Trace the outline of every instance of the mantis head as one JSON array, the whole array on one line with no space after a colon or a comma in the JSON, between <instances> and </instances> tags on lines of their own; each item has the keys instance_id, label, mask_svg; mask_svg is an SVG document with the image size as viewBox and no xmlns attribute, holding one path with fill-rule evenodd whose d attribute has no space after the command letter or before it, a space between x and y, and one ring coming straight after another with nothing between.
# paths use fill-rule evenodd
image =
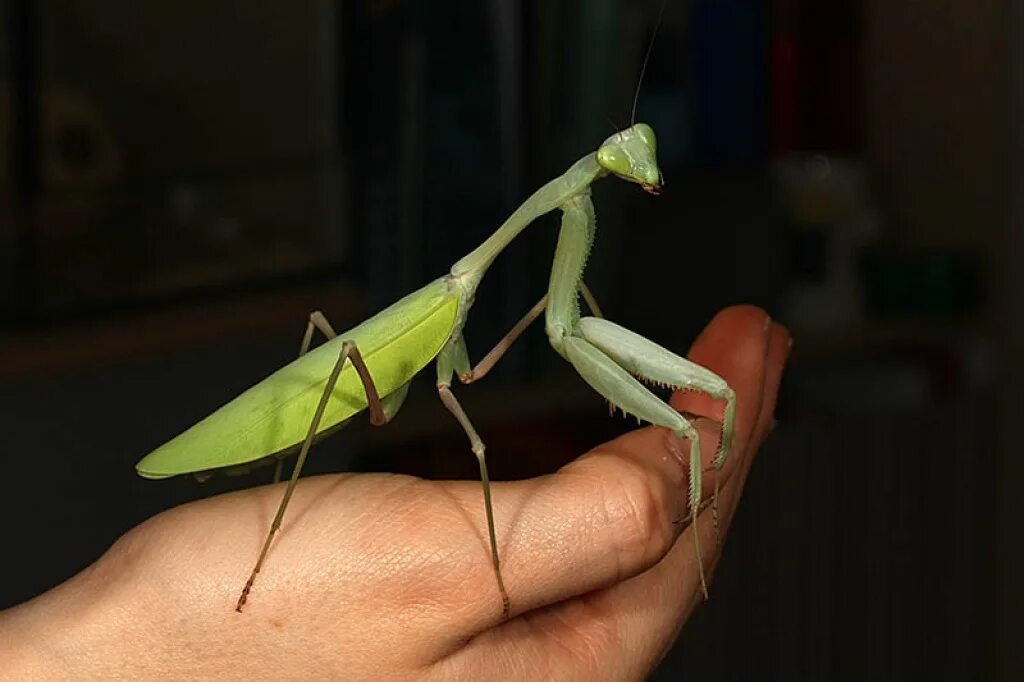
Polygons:
<instances>
[{"instance_id":1,"label":"mantis head","mask_svg":"<svg viewBox=\"0 0 1024 682\"><path fill-rule=\"evenodd\" d=\"M597 152L597 161L602 168L625 180L639 184L646 191L652 194L659 194L663 183L663 178L657 163L656 150L656 138L653 130L648 124L638 123L611 136L604 141Z\"/></svg>"}]
</instances>

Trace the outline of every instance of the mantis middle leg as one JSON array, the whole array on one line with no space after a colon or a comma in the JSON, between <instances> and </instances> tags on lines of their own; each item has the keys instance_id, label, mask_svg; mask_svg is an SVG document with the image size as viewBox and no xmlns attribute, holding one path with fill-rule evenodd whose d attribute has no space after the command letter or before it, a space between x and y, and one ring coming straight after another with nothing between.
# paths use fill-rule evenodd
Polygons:
<instances>
[{"instance_id":1,"label":"mantis middle leg","mask_svg":"<svg viewBox=\"0 0 1024 682\"><path fill-rule=\"evenodd\" d=\"M494 366L528 327L534 322L545 309L548 296L544 295L485 356L468 372L464 374L459 374L460 381L465 384L472 383L484 377ZM594 316L598 318L604 318L593 294L584 282L580 280L580 291Z\"/></svg>"},{"instance_id":2,"label":"mantis middle leg","mask_svg":"<svg viewBox=\"0 0 1024 682\"><path fill-rule=\"evenodd\" d=\"M485 456L486 447L450 387L452 376L456 374L463 383L468 384L480 379L487 374L525 330L536 320L546 307L548 296L544 296L531 308L476 366L471 369L465 342L460 332L449 341L439 354L437 364L437 387L441 401L457 420L469 438L471 447L478 460L483 490L492 562L502 602L503 617L507 618L510 610L510 600L501 574L499 554L497 548L489 481ZM580 280L579 287L594 315L600 316L601 312L590 290Z\"/></svg>"},{"instance_id":3,"label":"mantis middle leg","mask_svg":"<svg viewBox=\"0 0 1024 682\"><path fill-rule=\"evenodd\" d=\"M437 358L437 388L441 401L457 420L470 440L471 448L478 461L483 491L492 564L502 603L502 616L507 619L510 612L510 600L501 574L489 480L486 464L484 444L450 387L453 374L467 375L471 373L468 356L463 338L460 334L443 347Z\"/></svg>"},{"instance_id":4,"label":"mantis middle leg","mask_svg":"<svg viewBox=\"0 0 1024 682\"><path fill-rule=\"evenodd\" d=\"M324 336L329 340L334 339L337 335L333 328L321 311L317 310L310 313L305 332L300 347L298 357L302 357L308 352L312 342L314 332L319 329ZM283 472L284 456L278 456L272 483L279 483Z\"/></svg>"},{"instance_id":5,"label":"mantis middle leg","mask_svg":"<svg viewBox=\"0 0 1024 682\"><path fill-rule=\"evenodd\" d=\"M587 191L562 204L563 219L551 275L546 313L546 329L551 343L557 352L571 363L588 384L615 406L647 422L670 429L678 437L688 439L690 446L689 504L693 521L698 517L702 499L702 463L699 436L691 423L642 384L634 376L656 384L680 389L697 390L726 401L720 447L713 464L718 469L724 464L731 446L736 397L725 381L712 372L673 353L637 334L607 320L591 317L581 318L577 294L587 256L594 237L595 223L593 206ZM707 590L698 532L694 527L695 550L700 570L701 585L706 598Z\"/></svg>"}]
</instances>

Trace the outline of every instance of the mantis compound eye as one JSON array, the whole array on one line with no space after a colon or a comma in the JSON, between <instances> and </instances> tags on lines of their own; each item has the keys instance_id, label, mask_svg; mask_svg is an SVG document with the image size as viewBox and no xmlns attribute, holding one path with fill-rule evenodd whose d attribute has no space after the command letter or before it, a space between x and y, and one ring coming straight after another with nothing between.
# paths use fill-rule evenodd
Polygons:
<instances>
[{"instance_id":1,"label":"mantis compound eye","mask_svg":"<svg viewBox=\"0 0 1024 682\"><path fill-rule=\"evenodd\" d=\"M611 145L607 145L600 148L597 153L597 158L598 162L602 167L611 172L621 176L629 176L631 169L631 161L621 148Z\"/></svg>"},{"instance_id":2,"label":"mantis compound eye","mask_svg":"<svg viewBox=\"0 0 1024 682\"><path fill-rule=\"evenodd\" d=\"M644 142L652 153L656 153L656 137L652 128L648 125L644 123L638 123L633 127L637 134Z\"/></svg>"}]
</instances>

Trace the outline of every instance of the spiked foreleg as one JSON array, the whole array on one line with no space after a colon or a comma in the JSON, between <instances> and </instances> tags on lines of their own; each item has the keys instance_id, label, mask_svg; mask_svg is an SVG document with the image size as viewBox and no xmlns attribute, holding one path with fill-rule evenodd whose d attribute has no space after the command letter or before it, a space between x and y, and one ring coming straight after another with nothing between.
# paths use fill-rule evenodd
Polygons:
<instances>
[{"instance_id":1,"label":"spiked foreleg","mask_svg":"<svg viewBox=\"0 0 1024 682\"><path fill-rule=\"evenodd\" d=\"M585 337L580 317L578 298L587 256L594 238L595 224L593 206L587 192L574 197L561 206L563 217L550 280L546 316L546 330L553 347L572 364L588 384L615 406L643 420L672 430L678 437L689 439L690 446L689 504L693 521L697 518L701 503L702 468L699 437L695 428L680 414L645 387L627 371L633 368ZM707 591L700 545L699 533L695 524L693 535L702 588L706 597Z\"/></svg>"},{"instance_id":2,"label":"spiked foreleg","mask_svg":"<svg viewBox=\"0 0 1024 682\"><path fill-rule=\"evenodd\" d=\"M699 391L726 402L723 415L719 446L713 461L716 471L722 468L730 452L734 432L735 404L735 394L725 381L715 373L682 357L639 335L612 322L602 319L588 317L580 320L578 327L579 334L604 352L629 372L634 375L657 384L678 389ZM718 525L718 504L720 477L715 476L712 503L712 520L717 539Z\"/></svg>"},{"instance_id":3,"label":"spiked foreleg","mask_svg":"<svg viewBox=\"0 0 1024 682\"><path fill-rule=\"evenodd\" d=\"M722 436L714 462L716 469L721 468L729 453L733 437L735 410L735 394L725 381L715 373L674 353L628 329L607 320L590 317L580 319L578 327L578 334L600 349L633 375L657 384L677 389L699 391L726 402L722 423Z\"/></svg>"},{"instance_id":4,"label":"spiked foreleg","mask_svg":"<svg viewBox=\"0 0 1024 682\"><path fill-rule=\"evenodd\" d=\"M552 346L565 358L565 352L561 339L571 335L580 318L579 295L585 265L594 238L595 224L593 205L588 191L574 197L560 207L563 213L561 228L553 262L548 291L545 325Z\"/></svg>"},{"instance_id":5,"label":"spiked foreleg","mask_svg":"<svg viewBox=\"0 0 1024 682\"><path fill-rule=\"evenodd\" d=\"M652 424L670 429L678 437L687 439L690 444L689 504L693 522L699 513L702 499L702 465L699 435L694 427L682 415L656 396L607 355L587 340L576 336L569 336L564 339L565 356L587 383L610 402L624 411ZM702 589L706 598L707 590L698 530L695 523L693 534L696 558L698 562Z\"/></svg>"}]
</instances>

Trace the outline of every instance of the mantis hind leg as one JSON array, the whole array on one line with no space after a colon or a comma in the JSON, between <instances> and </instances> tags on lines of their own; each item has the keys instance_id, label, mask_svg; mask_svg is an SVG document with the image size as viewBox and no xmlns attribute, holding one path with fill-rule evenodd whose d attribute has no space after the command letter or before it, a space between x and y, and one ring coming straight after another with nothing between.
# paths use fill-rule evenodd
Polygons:
<instances>
[{"instance_id":1,"label":"mantis hind leg","mask_svg":"<svg viewBox=\"0 0 1024 682\"><path fill-rule=\"evenodd\" d=\"M337 334L321 311L315 311L310 314L298 356L302 357L309 351L315 331L318 330L329 340L336 338ZM392 393L380 399L380 404L384 414L384 422L389 422L396 414L406 398L409 388L408 382ZM273 484L281 481L285 456L279 456L276 463Z\"/></svg>"},{"instance_id":2,"label":"mantis hind leg","mask_svg":"<svg viewBox=\"0 0 1024 682\"><path fill-rule=\"evenodd\" d=\"M319 329L328 340L334 339L337 335L333 328L320 310L311 312L309 318L300 348L299 357L301 357L307 353L310 347L315 329Z\"/></svg>"},{"instance_id":3,"label":"mantis hind leg","mask_svg":"<svg viewBox=\"0 0 1024 682\"><path fill-rule=\"evenodd\" d=\"M324 336L329 340L336 338L337 334L321 311L317 310L310 313L305 332L300 347L298 355L300 358L308 352L312 342L314 332L319 329ZM276 463L273 481L275 484L280 482L283 472L284 460L285 456L279 456Z\"/></svg>"},{"instance_id":4,"label":"mantis hind leg","mask_svg":"<svg viewBox=\"0 0 1024 682\"><path fill-rule=\"evenodd\" d=\"M354 366L363 385L367 398L371 421L375 425L382 425L389 420L373 380L362 358L354 341L345 340L342 344L338 358L329 376L305 437L300 448L296 463L282 499L261 549L259 556L243 588L236 604L236 611L241 612L258 574L261 569L274 536L279 529L286 509L292 496L300 474L330 398L345 364L350 361ZM312 337L312 316L307 336ZM308 342L303 342L304 351L308 349Z\"/></svg>"}]
</instances>

